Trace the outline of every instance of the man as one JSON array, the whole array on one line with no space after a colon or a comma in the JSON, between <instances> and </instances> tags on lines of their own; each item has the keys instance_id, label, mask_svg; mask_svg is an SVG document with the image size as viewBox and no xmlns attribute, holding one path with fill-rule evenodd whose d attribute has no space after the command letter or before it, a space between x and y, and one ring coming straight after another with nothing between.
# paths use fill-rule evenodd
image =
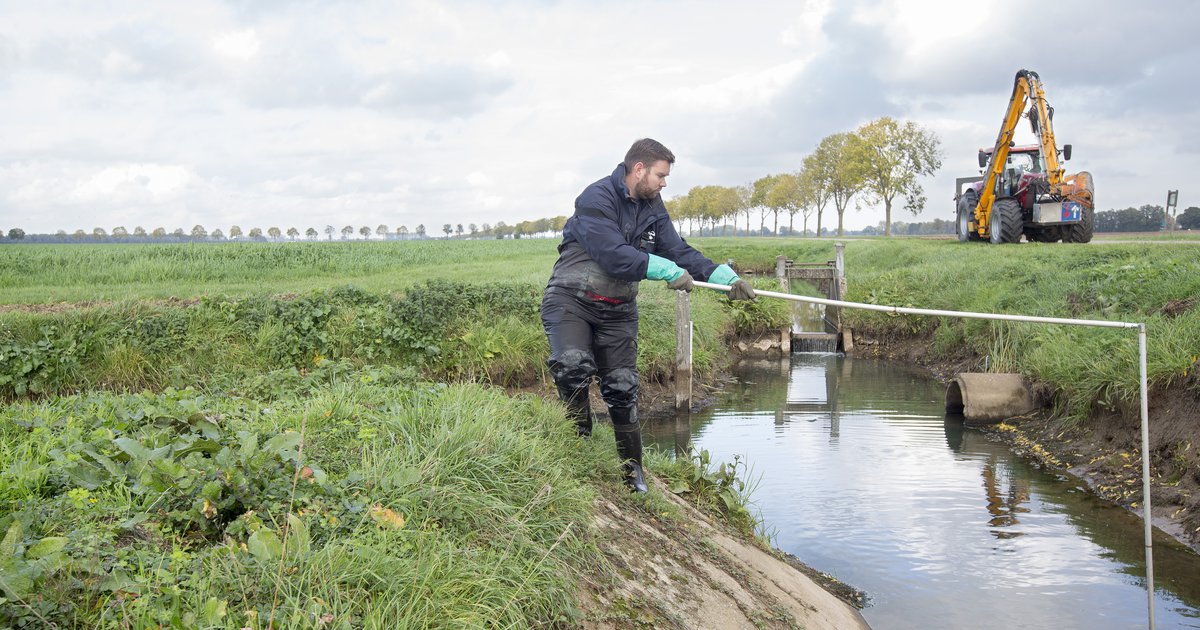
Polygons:
<instances>
[{"instance_id":1,"label":"man","mask_svg":"<svg viewBox=\"0 0 1200 630\"><path fill-rule=\"evenodd\" d=\"M561 399L565 402L581 436L590 436L593 424L588 392L593 376L599 375L601 396L610 410L619 455L623 463L627 484L634 492L647 492L642 465L642 444L637 410L638 378L636 367L638 314L635 300L641 279L666 281L670 289L691 291L694 278L731 286L730 299L754 299L754 289L727 265L718 265L688 245L677 233L660 197L675 157L666 147L651 138L636 141L612 174L588 186L575 201L575 214L565 223L559 258L552 271L541 307L541 316L550 346L549 368Z\"/></svg>"}]
</instances>

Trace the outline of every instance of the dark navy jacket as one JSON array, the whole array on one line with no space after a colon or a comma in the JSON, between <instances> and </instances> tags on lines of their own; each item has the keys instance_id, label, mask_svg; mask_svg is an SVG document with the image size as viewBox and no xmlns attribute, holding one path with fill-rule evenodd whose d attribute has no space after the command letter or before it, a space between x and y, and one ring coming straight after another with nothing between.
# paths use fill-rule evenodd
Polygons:
<instances>
[{"instance_id":1,"label":"dark navy jacket","mask_svg":"<svg viewBox=\"0 0 1200 630\"><path fill-rule=\"evenodd\" d=\"M697 280L706 280L718 265L690 246L678 234L659 195L650 200L631 199L624 181L627 169L620 163L611 175L588 186L575 201L575 213L565 224L562 243L557 247L560 255L547 286L567 288L622 301L628 301L636 297L639 281L645 279L649 252L667 258L686 270Z\"/></svg>"}]
</instances>

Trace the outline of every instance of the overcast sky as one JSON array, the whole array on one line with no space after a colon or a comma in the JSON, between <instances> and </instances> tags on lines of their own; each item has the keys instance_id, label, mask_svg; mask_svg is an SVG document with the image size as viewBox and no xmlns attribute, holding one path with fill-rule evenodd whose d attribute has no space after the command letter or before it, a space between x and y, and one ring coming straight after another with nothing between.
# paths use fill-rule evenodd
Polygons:
<instances>
[{"instance_id":1,"label":"overcast sky","mask_svg":"<svg viewBox=\"0 0 1200 630\"><path fill-rule=\"evenodd\" d=\"M261 228L424 225L435 234L443 223L508 223L572 213L573 200L586 184L608 174L634 139L648 135L665 143L678 157L664 194L668 198L698 185L738 185L772 173L795 171L821 138L884 115L914 121L941 136L944 157L940 174L924 182L929 203L917 220L951 219L954 177L977 174L976 149L993 143L1018 68L1038 71L1054 108L1058 141L1075 145L1068 172L1092 171L1099 210L1165 202L1167 188L1180 188L1180 208L1200 204L1200 36L1200 3L1183 0L1158 2L897 0L756 2L645 1L367 2L253 0L166 2L0 2L0 228L42 232L144 227ZM856 228L882 221L882 208L847 211L847 226ZM1033 141L1025 123L1017 142Z\"/></svg>"}]
</instances>

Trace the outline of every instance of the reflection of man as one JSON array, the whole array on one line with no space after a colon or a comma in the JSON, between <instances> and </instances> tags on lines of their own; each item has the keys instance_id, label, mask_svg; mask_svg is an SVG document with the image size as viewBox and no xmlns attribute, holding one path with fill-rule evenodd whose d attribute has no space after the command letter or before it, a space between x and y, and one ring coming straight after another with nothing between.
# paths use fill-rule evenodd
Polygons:
<instances>
[{"instance_id":1,"label":"reflection of man","mask_svg":"<svg viewBox=\"0 0 1200 630\"><path fill-rule=\"evenodd\" d=\"M649 138L636 141L612 174L588 186L575 201L575 214L565 223L559 257L549 279L540 313L550 346L549 370L581 436L590 435L593 422L587 393L594 376L599 375L601 396L609 408L619 452L630 488L641 493L647 491L642 468L642 446L637 411L638 376L636 370L638 314L635 300L641 279L664 280L671 289L691 291L694 276L714 283L731 285L730 299L754 299L754 289L727 265L717 265L687 244L676 232L659 193L665 186L675 156L663 145Z\"/></svg>"}]
</instances>

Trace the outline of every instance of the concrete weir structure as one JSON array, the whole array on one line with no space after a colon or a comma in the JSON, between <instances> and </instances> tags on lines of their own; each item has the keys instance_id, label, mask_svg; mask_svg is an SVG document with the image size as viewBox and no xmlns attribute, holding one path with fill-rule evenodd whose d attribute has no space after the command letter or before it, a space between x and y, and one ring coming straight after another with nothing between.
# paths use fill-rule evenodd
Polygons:
<instances>
[{"instance_id":1,"label":"concrete weir structure","mask_svg":"<svg viewBox=\"0 0 1200 630\"><path fill-rule=\"evenodd\" d=\"M1032 396L1021 375L1012 373L964 373L956 374L947 387L945 408L948 413L962 415L968 423L994 423L1027 413L1034 408Z\"/></svg>"}]
</instances>

